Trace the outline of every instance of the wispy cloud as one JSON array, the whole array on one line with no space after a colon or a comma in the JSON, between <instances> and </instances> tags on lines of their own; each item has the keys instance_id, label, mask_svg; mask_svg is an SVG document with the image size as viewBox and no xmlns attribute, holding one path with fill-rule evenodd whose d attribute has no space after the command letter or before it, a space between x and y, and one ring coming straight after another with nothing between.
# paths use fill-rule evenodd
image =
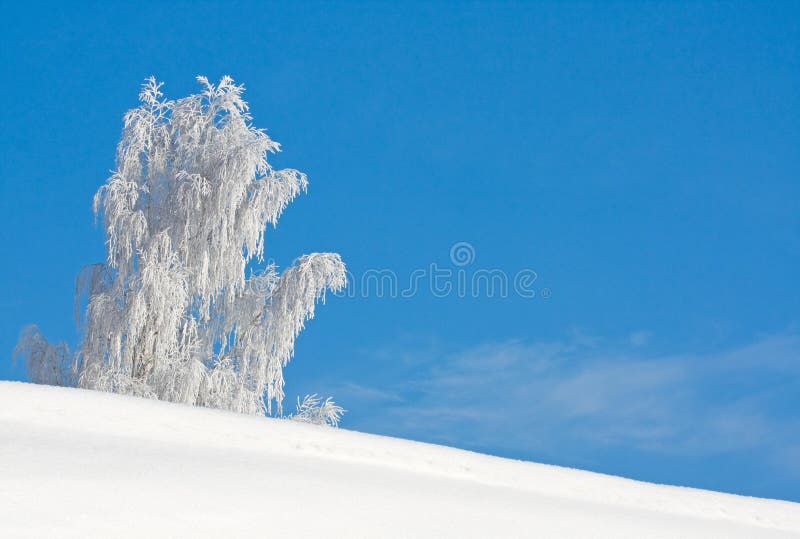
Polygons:
<instances>
[{"instance_id":1,"label":"wispy cloud","mask_svg":"<svg viewBox=\"0 0 800 539\"><path fill-rule=\"evenodd\" d=\"M398 402L402 400L398 393L365 386L350 382L348 382L341 386L341 389L349 395L357 397L364 400L373 401L381 401Z\"/></svg>"},{"instance_id":2,"label":"wispy cloud","mask_svg":"<svg viewBox=\"0 0 800 539\"><path fill-rule=\"evenodd\" d=\"M639 347L640 346L645 346L650 340L653 334L649 331L645 330L642 330L631 333L629 337L629 343L633 346Z\"/></svg>"},{"instance_id":3,"label":"wispy cloud","mask_svg":"<svg viewBox=\"0 0 800 539\"><path fill-rule=\"evenodd\" d=\"M620 343L588 338L584 335L561 342L534 343L519 341L492 343L453 352L403 349L397 357L415 356L415 361L399 361L407 369L393 382L368 390L364 385L343 386L335 393L344 401L356 395L369 409L358 418L364 429L473 447L501 447L511 452L554 451L560 447L587 444L597 447L621 446L639 451L689 455L713 455L760 448L779 461L800 447L800 411L797 406L800 393L800 334L793 331L765 336L738 347L706 354L647 355L648 332L636 332ZM391 357L390 351L382 351L383 358Z\"/></svg>"}]
</instances>

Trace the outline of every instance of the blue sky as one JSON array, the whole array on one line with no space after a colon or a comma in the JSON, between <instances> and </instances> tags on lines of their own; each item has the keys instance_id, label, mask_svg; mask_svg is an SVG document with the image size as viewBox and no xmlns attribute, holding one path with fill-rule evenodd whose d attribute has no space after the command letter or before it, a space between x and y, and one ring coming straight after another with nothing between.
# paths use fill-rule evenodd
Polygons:
<instances>
[{"instance_id":1,"label":"blue sky","mask_svg":"<svg viewBox=\"0 0 800 539\"><path fill-rule=\"evenodd\" d=\"M796 3L513 3L306 4L289 7L263 3L42 5L19 1L6 7L0 66L5 83L0 166L0 227L3 249L0 337L0 379L25 378L9 359L20 328L35 321L51 339L78 341L72 318L73 278L83 265L104 259L103 237L90 212L90 198L111 170L123 112L135 105L139 84L151 73L164 81L167 97L179 97L196 90L195 74L217 79L225 73L245 84L255 122L284 146L274 163L308 172L310 191L290 206L267 240L268 255L284 267L302 252L340 251L354 277L355 294L330 298L298 342L296 360L286 369L288 395L313 392L332 394L348 409L344 427L662 482L800 501L800 92L800 9ZM436 293L425 279L410 298L369 290L364 273L386 269L403 289L417 269L430 276L432 264L455 279L484 270L533 275L532 298L518 294ZM470 263L458 266L450 248L465 241Z\"/></svg>"}]
</instances>

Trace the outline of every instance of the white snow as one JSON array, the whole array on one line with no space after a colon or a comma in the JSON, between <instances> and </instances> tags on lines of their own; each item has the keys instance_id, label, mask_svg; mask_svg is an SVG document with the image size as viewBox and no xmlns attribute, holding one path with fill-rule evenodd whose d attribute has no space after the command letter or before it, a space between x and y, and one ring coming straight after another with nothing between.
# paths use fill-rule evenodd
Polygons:
<instances>
[{"instance_id":1,"label":"white snow","mask_svg":"<svg viewBox=\"0 0 800 539\"><path fill-rule=\"evenodd\" d=\"M0 384L0 537L313 537L800 537L800 504L651 484L565 468L504 459L439 446L291 422L83 390L4 382Z\"/></svg>"}]
</instances>

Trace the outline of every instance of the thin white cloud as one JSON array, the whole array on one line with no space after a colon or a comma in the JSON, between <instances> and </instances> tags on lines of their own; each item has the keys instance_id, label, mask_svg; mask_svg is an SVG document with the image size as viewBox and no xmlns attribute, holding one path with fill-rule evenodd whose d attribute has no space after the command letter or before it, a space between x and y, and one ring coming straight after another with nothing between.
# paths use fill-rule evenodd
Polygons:
<instances>
[{"instance_id":1,"label":"thin white cloud","mask_svg":"<svg viewBox=\"0 0 800 539\"><path fill-rule=\"evenodd\" d=\"M531 343L516 341L488 344L451 353L423 350L399 379L411 381L391 385L378 391L397 396L397 400L372 408L361 420L366 427L398 435L420 437L474 447L502 447L512 451L547 451L570 445L618 446L643 451L690 455L710 455L759 448L776 455L786 447L800 446L800 432L795 427L800 420L800 411L792 407L800 393L800 334L795 332L766 336L737 348L701 355L642 356L641 347L628 340L620 346L587 337L563 342Z\"/></svg>"},{"instance_id":2,"label":"thin white cloud","mask_svg":"<svg viewBox=\"0 0 800 539\"><path fill-rule=\"evenodd\" d=\"M631 333L629 337L629 342L632 346L639 347L644 346L648 344L653 334L649 331L641 330Z\"/></svg>"},{"instance_id":3,"label":"thin white cloud","mask_svg":"<svg viewBox=\"0 0 800 539\"><path fill-rule=\"evenodd\" d=\"M349 395L358 397L358 398L370 401L380 401L399 402L403 400L398 393L392 391L388 391L365 386L351 382L349 382L341 386L342 391L347 393Z\"/></svg>"}]
</instances>

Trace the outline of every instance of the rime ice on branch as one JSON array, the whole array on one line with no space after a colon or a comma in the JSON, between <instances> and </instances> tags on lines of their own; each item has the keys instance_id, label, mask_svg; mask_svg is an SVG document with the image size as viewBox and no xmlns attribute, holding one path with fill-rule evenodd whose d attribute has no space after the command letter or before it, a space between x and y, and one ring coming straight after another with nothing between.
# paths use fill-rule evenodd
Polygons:
<instances>
[{"instance_id":1,"label":"rime ice on branch","mask_svg":"<svg viewBox=\"0 0 800 539\"><path fill-rule=\"evenodd\" d=\"M198 76L203 91L175 101L165 100L154 77L147 80L140 94L141 105L125 114L123 134L117 148L116 169L94 197L95 214L102 216L108 254L106 262L85 268L76 282L76 303L86 297L86 314L81 320L84 338L73 360L78 386L250 413L271 413L274 401L280 414L284 383L282 369L292 359L295 339L327 290L337 291L346 285L345 268L338 253L315 253L299 257L294 266L279 274L272 264L254 272L251 262L263 262L265 227L275 225L284 208L307 187L306 175L294 169L273 170L266 156L281 149L265 132L252 126L247 103L242 99L243 87L226 76L216 85ZM33 382L61 381L65 350L51 349L34 327L23 334L18 350L26 355Z\"/></svg>"}]
</instances>

